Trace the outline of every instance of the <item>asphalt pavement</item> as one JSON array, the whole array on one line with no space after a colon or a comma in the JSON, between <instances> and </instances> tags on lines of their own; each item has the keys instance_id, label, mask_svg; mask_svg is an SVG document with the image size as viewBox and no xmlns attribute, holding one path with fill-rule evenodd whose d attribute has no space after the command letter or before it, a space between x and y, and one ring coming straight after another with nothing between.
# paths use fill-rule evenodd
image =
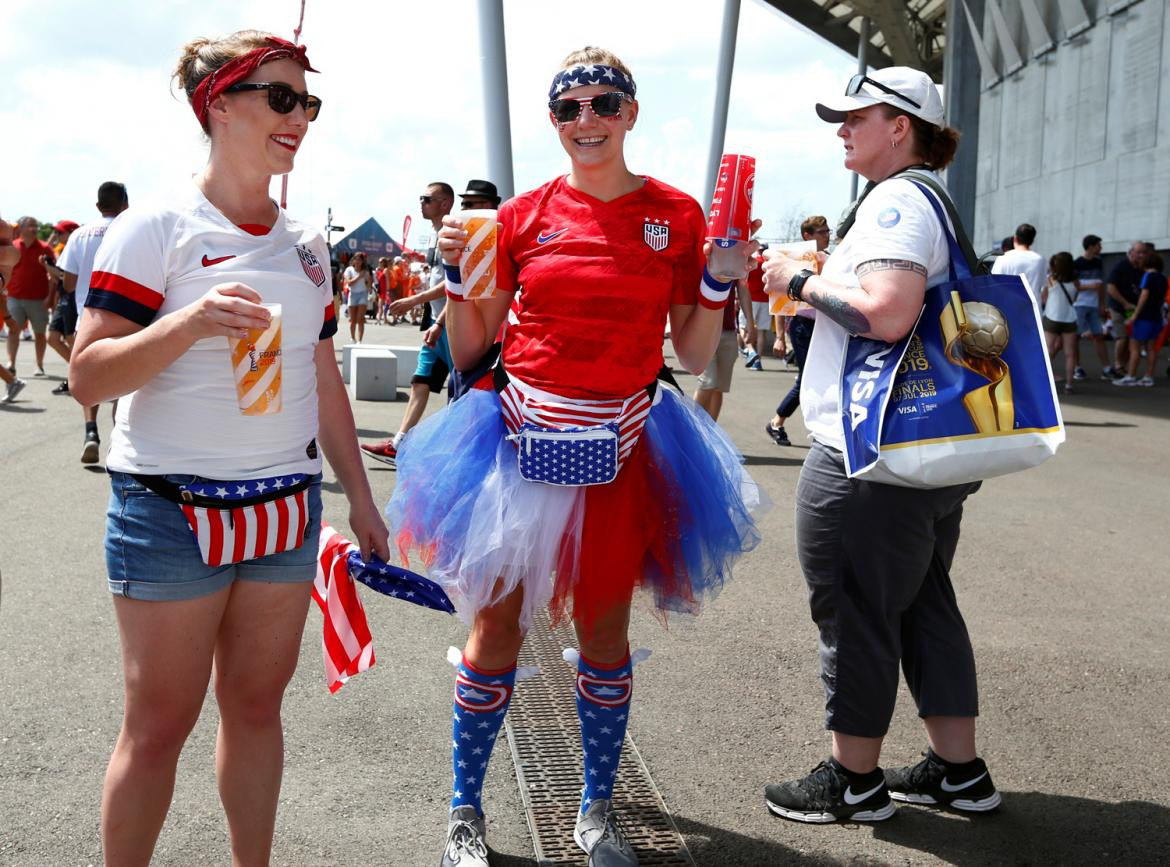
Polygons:
<instances>
[{"instance_id":1,"label":"asphalt pavement","mask_svg":"<svg viewBox=\"0 0 1170 867\"><path fill-rule=\"evenodd\" d=\"M999 814L972 818L903 805L893 820L876 825L807 826L772 817L763 804L763 785L804 774L827 755L813 625L794 551L792 500L807 442L799 418L788 423L794 446L776 447L762 427L794 377L778 359L765 359L762 373L738 368L721 420L775 506L762 520L763 543L743 561L721 595L697 619L672 618L665 629L644 606L634 617L631 645L652 648L653 658L639 667L630 733L699 865L878 864L1161 864L1170 850L1170 472L1170 379L1151 389L1122 389L1091 379L1062 401L1069 439L1056 457L1038 469L990 481L969 501L953 577L975 647L981 687L980 749L1005 800ZM66 370L60 358L48 358L46 378L32 378L32 344L23 343L17 368L30 384L14 405L0 405L0 865L100 864L99 813L101 778L121 720L120 652L104 571L102 537L108 486L103 469L81 465L81 409L69 398L49 394ZM451 669L445 659L448 645L461 646L466 631L457 619L366 592L378 663L331 696L326 689L320 646L320 612L312 607L299 667L284 702L287 758L272 863L287 865L437 865L449 792ZM214 782L215 703L211 696L181 758L174 800L155 855L158 865L230 864L226 829ZM510 755L498 748L485 794L494 865L535 864ZM882 759L888 766L915 762L925 743L909 697L903 689ZM358 436L365 442L395 430L407 404L355 402ZM345 533L345 498L326 469L325 518ZM420 333L405 326L369 328L366 343L419 343ZM369 461L376 499L389 499L396 473ZM111 414L103 407L99 426L107 441Z\"/></svg>"}]
</instances>

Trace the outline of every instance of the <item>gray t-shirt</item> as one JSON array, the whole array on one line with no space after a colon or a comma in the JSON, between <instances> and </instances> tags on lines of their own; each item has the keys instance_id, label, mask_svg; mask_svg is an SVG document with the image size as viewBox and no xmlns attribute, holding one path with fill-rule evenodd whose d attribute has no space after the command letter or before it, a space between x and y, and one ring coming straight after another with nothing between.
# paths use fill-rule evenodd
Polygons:
<instances>
[{"instance_id":1,"label":"gray t-shirt","mask_svg":"<svg viewBox=\"0 0 1170 867\"><path fill-rule=\"evenodd\" d=\"M429 248L427 254L427 262L430 266L429 281L428 289L433 289L445 280L445 274L442 258L438 251L436 240L436 246ZM430 301L432 316L437 318L446 305L446 298L445 294L436 299Z\"/></svg>"}]
</instances>

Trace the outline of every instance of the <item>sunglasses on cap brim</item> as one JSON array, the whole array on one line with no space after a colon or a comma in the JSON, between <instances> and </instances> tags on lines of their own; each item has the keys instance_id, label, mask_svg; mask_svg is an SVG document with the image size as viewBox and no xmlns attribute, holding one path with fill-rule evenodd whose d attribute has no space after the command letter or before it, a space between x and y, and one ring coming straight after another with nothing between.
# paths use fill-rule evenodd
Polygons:
<instances>
[{"instance_id":1,"label":"sunglasses on cap brim","mask_svg":"<svg viewBox=\"0 0 1170 867\"><path fill-rule=\"evenodd\" d=\"M239 83L226 88L225 92L230 93L261 90L266 90L269 107L274 111L281 114L287 114L292 112L298 103L304 108L308 121L313 122L318 116L322 103L318 97L306 94L300 94L287 85L279 83Z\"/></svg>"},{"instance_id":2,"label":"sunglasses on cap brim","mask_svg":"<svg viewBox=\"0 0 1170 867\"><path fill-rule=\"evenodd\" d=\"M579 117L584 106L588 105L593 114L598 117L610 118L619 115L623 102L633 100L626 93L618 91L611 91L591 97L577 98L571 98L565 97L551 100L548 104L549 109L557 123L570 123Z\"/></svg>"},{"instance_id":3,"label":"sunglasses on cap brim","mask_svg":"<svg viewBox=\"0 0 1170 867\"><path fill-rule=\"evenodd\" d=\"M845 96L866 96L862 90L863 85L868 84L887 94L898 98L916 108L921 109L920 103L889 87L860 73L850 79L845 92Z\"/></svg>"}]
</instances>

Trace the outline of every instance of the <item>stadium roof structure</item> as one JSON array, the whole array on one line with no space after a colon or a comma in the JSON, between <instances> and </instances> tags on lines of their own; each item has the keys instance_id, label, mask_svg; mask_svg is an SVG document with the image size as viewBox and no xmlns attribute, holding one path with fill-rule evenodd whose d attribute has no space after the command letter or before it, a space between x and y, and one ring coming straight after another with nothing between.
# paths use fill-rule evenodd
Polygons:
<instances>
[{"instance_id":1,"label":"stadium roof structure","mask_svg":"<svg viewBox=\"0 0 1170 867\"><path fill-rule=\"evenodd\" d=\"M867 63L875 68L897 65L912 66L927 72L938 83L942 83L946 28L947 0L763 0L769 5L829 42L854 56L858 55L864 18L869 20L869 46L867 50Z\"/></svg>"}]
</instances>

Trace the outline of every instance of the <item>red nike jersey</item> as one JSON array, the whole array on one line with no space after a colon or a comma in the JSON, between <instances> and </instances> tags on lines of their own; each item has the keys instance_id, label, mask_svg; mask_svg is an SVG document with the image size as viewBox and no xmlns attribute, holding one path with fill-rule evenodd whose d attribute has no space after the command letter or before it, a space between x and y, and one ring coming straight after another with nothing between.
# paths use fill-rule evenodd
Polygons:
<instances>
[{"instance_id":1,"label":"red nike jersey","mask_svg":"<svg viewBox=\"0 0 1170 867\"><path fill-rule=\"evenodd\" d=\"M670 304L696 304L704 260L702 254L706 225L702 210L693 197L649 177L641 188L607 203L572 188L563 176L506 202L500 209L496 283L502 291L518 291L504 341L504 366L526 383L560 395L584 399L627 397L653 381L663 363L662 342Z\"/></svg>"}]
</instances>

